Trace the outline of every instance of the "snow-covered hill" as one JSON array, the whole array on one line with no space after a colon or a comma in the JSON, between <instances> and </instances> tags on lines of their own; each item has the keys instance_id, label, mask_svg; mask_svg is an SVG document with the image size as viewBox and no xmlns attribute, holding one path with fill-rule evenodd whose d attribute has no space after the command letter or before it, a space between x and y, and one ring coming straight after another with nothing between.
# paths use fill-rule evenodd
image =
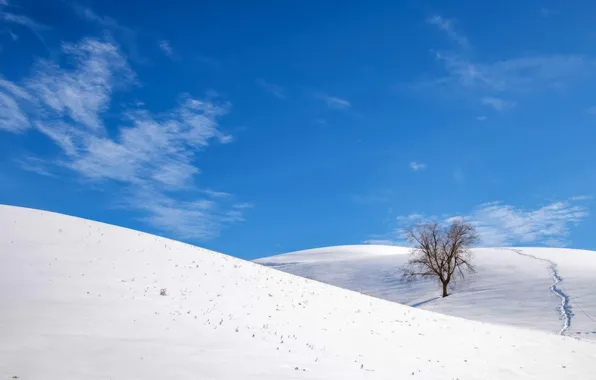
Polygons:
<instances>
[{"instance_id":1,"label":"snow-covered hill","mask_svg":"<svg viewBox=\"0 0 596 380\"><path fill-rule=\"evenodd\" d=\"M498 248L474 249L474 256L477 272L459 284L449 297L442 299L437 284L431 281L407 283L400 279L399 268L407 262L409 249L400 247L362 245L321 248L290 253L257 260L257 262L288 272L333 285L416 307L441 313L486 322L506 324L558 333L596 342L596 252L567 249L539 248Z\"/></svg>"},{"instance_id":2,"label":"snow-covered hill","mask_svg":"<svg viewBox=\"0 0 596 380\"><path fill-rule=\"evenodd\" d=\"M528 379L593 378L596 371L596 344L540 332L468 321L373 298L181 243L109 225L37 210L0 206L0 378L59 380L82 379L260 379Z\"/></svg>"}]
</instances>

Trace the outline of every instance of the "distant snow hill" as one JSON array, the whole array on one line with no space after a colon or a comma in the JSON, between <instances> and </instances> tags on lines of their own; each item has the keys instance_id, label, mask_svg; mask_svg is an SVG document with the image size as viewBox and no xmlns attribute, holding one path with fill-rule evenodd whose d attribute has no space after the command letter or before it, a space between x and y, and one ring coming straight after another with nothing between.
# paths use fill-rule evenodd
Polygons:
<instances>
[{"instance_id":1,"label":"distant snow hill","mask_svg":"<svg viewBox=\"0 0 596 380\"><path fill-rule=\"evenodd\" d=\"M128 380L202 379L207 380L352 379L595 379L596 370L596 344L542 332L470 321L401 305L309 280L249 262L174 241L118 227L62 215L23 208L0 206L0 379L45 380L117 379ZM538 269L548 271L542 262L519 256L521 267L501 268L520 275L506 277L522 286L535 278L548 286L549 276L538 276ZM556 304L536 289L532 294L544 301L544 314L556 313ZM511 295L510 314L519 311L518 297ZM561 261L559 269L566 283L569 268ZM584 283L580 281L569 289L572 299ZM541 302L524 295L522 299ZM487 298L495 290L486 289Z\"/></svg>"},{"instance_id":2,"label":"distant snow hill","mask_svg":"<svg viewBox=\"0 0 596 380\"><path fill-rule=\"evenodd\" d=\"M301 251L260 259L256 262L284 271L347 289L419 308L478 321L505 324L557 333L596 342L596 252L569 249L541 248L490 248L473 250L477 272L458 284L447 298L439 298L440 290L436 283L430 280L408 283L401 280L399 270L408 260L409 249L400 247L366 245L321 248Z\"/></svg>"}]
</instances>

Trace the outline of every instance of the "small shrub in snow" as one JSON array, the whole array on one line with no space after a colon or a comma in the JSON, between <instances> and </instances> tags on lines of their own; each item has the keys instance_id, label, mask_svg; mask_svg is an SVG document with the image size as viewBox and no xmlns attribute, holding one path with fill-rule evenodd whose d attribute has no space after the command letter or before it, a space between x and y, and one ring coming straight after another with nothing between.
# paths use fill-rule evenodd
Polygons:
<instances>
[{"instance_id":1,"label":"small shrub in snow","mask_svg":"<svg viewBox=\"0 0 596 380\"><path fill-rule=\"evenodd\" d=\"M167 290L166 288L162 288L161 290L160 288L160 296L167 296Z\"/></svg>"}]
</instances>

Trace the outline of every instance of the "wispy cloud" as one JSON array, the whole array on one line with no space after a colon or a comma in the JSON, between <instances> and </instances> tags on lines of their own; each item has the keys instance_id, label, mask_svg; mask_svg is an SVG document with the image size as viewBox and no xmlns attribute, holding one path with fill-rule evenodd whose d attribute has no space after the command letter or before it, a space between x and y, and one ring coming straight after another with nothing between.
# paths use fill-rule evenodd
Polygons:
<instances>
[{"instance_id":1,"label":"wispy cloud","mask_svg":"<svg viewBox=\"0 0 596 380\"><path fill-rule=\"evenodd\" d=\"M45 43L42 34L43 33L51 29L50 27L43 24L39 23L32 19L26 16L5 11L3 8L0 8L0 21L12 24L21 26L30 30L44 45ZM16 35L9 30L9 33L14 41L16 36ZM3 4L0 4L1 5L5 6L9 5L7 1Z\"/></svg>"},{"instance_id":2,"label":"wispy cloud","mask_svg":"<svg viewBox=\"0 0 596 380\"><path fill-rule=\"evenodd\" d=\"M483 116L478 116L477 115L476 120L480 121L484 121L488 119L487 117L482 115Z\"/></svg>"},{"instance_id":3,"label":"wispy cloud","mask_svg":"<svg viewBox=\"0 0 596 380\"><path fill-rule=\"evenodd\" d=\"M228 111L224 107L186 97L177 108L164 114L155 115L145 110L131 111L126 117L133 127L121 129L117 140L111 139L101 136L87 136L82 147L75 143L75 153L68 164L70 168L91 179L110 179L133 184L142 184L148 181L159 185L163 188L174 190L182 190L191 186L193 177L200 172L193 164L196 149L201 149L209 145L213 139L224 143L226 135L217 129L217 119ZM63 135L70 136L73 130Z\"/></svg>"},{"instance_id":4,"label":"wispy cloud","mask_svg":"<svg viewBox=\"0 0 596 380\"><path fill-rule=\"evenodd\" d=\"M452 40L462 47L466 48L470 46L467 37L457 32L454 27L455 21L451 19L446 19L439 15L435 15L428 18L427 21L428 23L436 26L441 30Z\"/></svg>"},{"instance_id":5,"label":"wispy cloud","mask_svg":"<svg viewBox=\"0 0 596 380\"><path fill-rule=\"evenodd\" d=\"M410 169L414 171L420 171L426 169L426 164L413 161L409 163L409 165Z\"/></svg>"},{"instance_id":6,"label":"wispy cloud","mask_svg":"<svg viewBox=\"0 0 596 380\"><path fill-rule=\"evenodd\" d=\"M6 22L20 25L28 28L33 31L38 32L44 31L50 29L50 27L37 22L30 18L23 15L20 15L3 11L0 11L0 19Z\"/></svg>"},{"instance_id":7,"label":"wispy cloud","mask_svg":"<svg viewBox=\"0 0 596 380\"><path fill-rule=\"evenodd\" d=\"M236 204L223 202L219 199L205 198L189 201L182 201L169 196L150 187L145 187L133 194L134 199L129 206L135 210L142 211L147 215L140 219L160 230L171 233L181 238L199 238L205 240L217 237L222 229L230 224L244 221L244 210L249 207L245 204Z\"/></svg>"},{"instance_id":8,"label":"wispy cloud","mask_svg":"<svg viewBox=\"0 0 596 380\"><path fill-rule=\"evenodd\" d=\"M12 97L5 93L0 92L0 130L3 130L11 132L23 132L28 129L30 125L28 119L21 109L17 102Z\"/></svg>"},{"instance_id":9,"label":"wispy cloud","mask_svg":"<svg viewBox=\"0 0 596 380\"><path fill-rule=\"evenodd\" d=\"M583 195L579 195L570 197L569 200L572 201L584 201L591 200L593 199L593 195L589 194L585 194Z\"/></svg>"},{"instance_id":10,"label":"wispy cloud","mask_svg":"<svg viewBox=\"0 0 596 380\"><path fill-rule=\"evenodd\" d=\"M274 84L268 82L261 78L259 78L256 82L259 86L269 93L276 97L281 99L285 99L286 98L286 94L284 90L281 86Z\"/></svg>"},{"instance_id":11,"label":"wispy cloud","mask_svg":"<svg viewBox=\"0 0 596 380\"><path fill-rule=\"evenodd\" d=\"M450 86L464 90L477 90L482 91L524 93L544 89L551 89L560 88L591 74L596 66L596 62L579 55L552 55L548 56L542 55L521 57L489 62L476 62L459 55L436 52L434 57L444 64L447 75L429 84L444 86Z\"/></svg>"},{"instance_id":12,"label":"wispy cloud","mask_svg":"<svg viewBox=\"0 0 596 380\"><path fill-rule=\"evenodd\" d=\"M514 102L508 101L504 99L496 97L486 96L488 97L483 97L481 101L483 105L489 106L493 108L494 110L499 111L505 111L513 108L517 104Z\"/></svg>"},{"instance_id":13,"label":"wispy cloud","mask_svg":"<svg viewBox=\"0 0 596 380\"><path fill-rule=\"evenodd\" d=\"M4 79L0 75L0 130L3 130L16 133L24 132L26 130L31 126L27 117L19 104L22 101L32 102L33 98L24 90L11 82Z\"/></svg>"},{"instance_id":14,"label":"wispy cloud","mask_svg":"<svg viewBox=\"0 0 596 380\"><path fill-rule=\"evenodd\" d=\"M510 100L494 102L494 99L509 99L546 90L550 91L563 89L571 86L593 75L596 68L596 60L575 54L562 54L546 55L542 54L526 55L495 60L482 60L470 54L468 49L460 49L452 52L438 51L433 51L434 57L443 67L446 74L431 80L418 82L412 87L418 90L435 93L446 92L451 95L463 95L477 99L483 103L501 111L512 107L516 103ZM426 21L442 30L462 47L469 46L468 39L462 34L455 31L453 20L447 20L440 16L433 16Z\"/></svg>"},{"instance_id":15,"label":"wispy cloud","mask_svg":"<svg viewBox=\"0 0 596 380\"><path fill-rule=\"evenodd\" d=\"M122 114L121 122L124 126L108 135L102 114L108 109L113 92L135 83L135 74L114 43L89 39L76 44L65 44L62 51L74 65L65 68L52 61L41 61L36 64L32 73L21 85L2 80L0 86L3 108L0 108L0 118L9 117L1 125L11 132L20 132L33 128L44 134L61 149L62 155L50 162L71 170L83 179L96 182L114 181L123 185L127 196L117 203L121 206L143 213L142 219L156 228L167 231L184 238L210 238L216 236L224 225L242 220L246 204L236 204L232 195L212 190L202 190L194 184L194 176L200 172L194 164L197 154L214 142L226 143L231 141L231 137L220 130L218 120L228 112L229 104L215 100L199 100L186 95L180 95L178 106L169 111L156 114L144 109L142 103ZM29 160L20 163L23 168L45 174L50 173L47 167L39 165L42 161Z\"/></svg>"},{"instance_id":16,"label":"wispy cloud","mask_svg":"<svg viewBox=\"0 0 596 380\"><path fill-rule=\"evenodd\" d=\"M19 38L19 36L10 29L8 27L5 32L11 37L12 41L17 41Z\"/></svg>"},{"instance_id":17,"label":"wispy cloud","mask_svg":"<svg viewBox=\"0 0 596 380\"><path fill-rule=\"evenodd\" d=\"M159 42L158 40L158 45L161 50L168 58L172 59L176 59L176 55L169 41L165 40L160 40Z\"/></svg>"},{"instance_id":18,"label":"wispy cloud","mask_svg":"<svg viewBox=\"0 0 596 380\"><path fill-rule=\"evenodd\" d=\"M35 99L26 91L19 86L11 82L4 79L0 75L0 90L4 90L4 91L21 99L27 100L27 101L31 102Z\"/></svg>"},{"instance_id":19,"label":"wispy cloud","mask_svg":"<svg viewBox=\"0 0 596 380\"><path fill-rule=\"evenodd\" d=\"M567 200L553 202L533 209L520 208L500 202L490 202L478 205L470 214L454 215L428 216L416 213L405 216L401 216L396 219L396 227L392 233L385 235L385 239L398 243L403 243L403 235L407 227L425 220L437 220L447 223L454 219L460 218L474 225L481 237L483 246L508 246L521 244L525 245L529 244L553 246L565 246L569 244L568 238L571 228L582 222L589 214L586 206L578 202L584 198L572 197Z\"/></svg>"},{"instance_id":20,"label":"wispy cloud","mask_svg":"<svg viewBox=\"0 0 596 380\"><path fill-rule=\"evenodd\" d=\"M31 156L26 156L15 160L15 163L22 169L28 171L33 172L40 175L51 177L56 177L56 175L50 171L49 167L50 165L45 161L37 157Z\"/></svg>"},{"instance_id":21,"label":"wispy cloud","mask_svg":"<svg viewBox=\"0 0 596 380\"><path fill-rule=\"evenodd\" d=\"M573 204L569 201L553 202L537 209L521 209L498 202L487 203L479 206L467 219L474 223L485 244L494 246L503 245L537 243L558 246L564 246L569 243L567 239L570 227L579 224L588 214L587 209L583 206Z\"/></svg>"},{"instance_id":22,"label":"wispy cloud","mask_svg":"<svg viewBox=\"0 0 596 380\"><path fill-rule=\"evenodd\" d=\"M228 199L233 197L232 194L225 192L216 191L209 189L201 189L200 192L210 197L210 198L219 199Z\"/></svg>"},{"instance_id":23,"label":"wispy cloud","mask_svg":"<svg viewBox=\"0 0 596 380\"><path fill-rule=\"evenodd\" d=\"M352 105L349 101L344 99L324 94L318 94L316 97L319 99L324 101L330 109L334 109L338 110L347 109L351 107Z\"/></svg>"},{"instance_id":24,"label":"wispy cloud","mask_svg":"<svg viewBox=\"0 0 596 380\"><path fill-rule=\"evenodd\" d=\"M376 238L373 238L362 241L363 244L378 245L390 245L388 246L395 245L400 245L400 242L397 241L392 239Z\"/></svg>"},{"instance_id":25,"label":"wispy cloud","mask_svg":"<svg viewBox=\"0 0 596 380\"><path fill-rule=\"evenodd\" d=\"M60 118L67 117L73 121L90 129L97 130L103 129L101 114L108 108L112 91L117 88L134 82L135 76L116 46L94 40L86 40L79 44L63 44L63 52L77 61L77 70L71 71L63 70L53 62L47 61L39 61L35 68L35 76L26 81L26 86L29 90L40 102Z\"/></svg>"},{"instance_id":26,"label":"wispy cloud","mask_svg":"<svg viewBox=\"0 0 596 380\"><path fill-rule=\"evenodd\" d=\"M138 44L139 35L138 32L126 26L122 25L113 18L106 16L99 15L90 8L82 5L74 4L73 7L74 11L82 18L98 26L98 27L114 36L123 46L131 59L140 63L146 63L148 60L139 54Z\"/></svg>"}]
</instances>

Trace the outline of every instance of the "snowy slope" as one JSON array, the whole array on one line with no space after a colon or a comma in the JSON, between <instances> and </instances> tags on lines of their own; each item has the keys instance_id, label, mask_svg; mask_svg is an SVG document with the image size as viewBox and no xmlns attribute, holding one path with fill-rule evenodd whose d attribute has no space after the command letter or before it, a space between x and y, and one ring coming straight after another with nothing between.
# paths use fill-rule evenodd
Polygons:
<instances>
[{"instance_id":1,"label":"snowy slope","mask_svg":"<svg viewBox=\"0 0 596 380\"><path fill-rule=\"evenodd\" d=\"M0 378L59 380L80 379L265 379L397 379L406 377L420 379L591 379L596 372L596 344L535 331L478 323L412 308L359 294L181 243L113 226L46 212L0 205ZM161 288L167 288L167 295L160 296Z\"/></svg>"},{"instance_id":2,"label":"snowy slope","mask_svg":"<svg viewBox=\"0 0 596 380\"><path fill-rule=\"evenodd\" d=\"M260 259L257 262L288 272L330 284L368 294L392 301L446 314L486 322L506 324L564 334L596 342L596 252L565 249L539 248L510 248L478 249L474 250L477 273L457 285L449 297L442 299L437 297L441 293L433 281L421 281L409 284L400 280L398 268L407 262L409 249L398 247L362 245L321 248L302 251Z\"/></svg>"}]
</instances>

